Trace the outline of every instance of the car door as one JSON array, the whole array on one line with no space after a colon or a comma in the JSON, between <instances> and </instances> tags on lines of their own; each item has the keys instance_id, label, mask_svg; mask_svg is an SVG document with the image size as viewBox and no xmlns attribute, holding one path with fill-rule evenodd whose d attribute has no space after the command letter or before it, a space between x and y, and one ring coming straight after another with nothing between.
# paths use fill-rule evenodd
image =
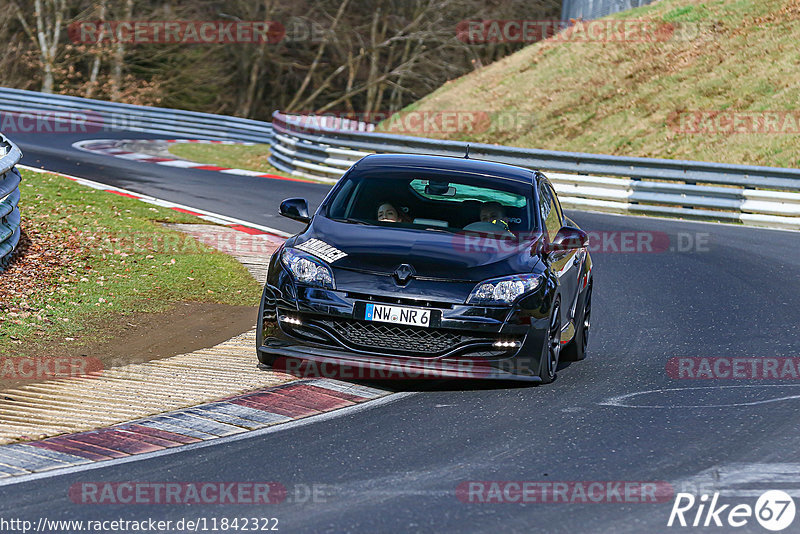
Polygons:
<instances>
[{"instance_id":1,"label":"car door","mask_svg":"<svg viewBox=\"0 0 800 534\"><path fill-rule=\"evenodd\" d=\"M556 250L547 254L551 269L558 278L562 297L562 324L566 325L573 318L578 286L578 272L580 265L580 257L576 250ZM539 187L540 209L548 244L554 239L558 231L564 224L564 218L560 204L552 187L547 181L542 180Z\"/></svg>"}]
</instances>

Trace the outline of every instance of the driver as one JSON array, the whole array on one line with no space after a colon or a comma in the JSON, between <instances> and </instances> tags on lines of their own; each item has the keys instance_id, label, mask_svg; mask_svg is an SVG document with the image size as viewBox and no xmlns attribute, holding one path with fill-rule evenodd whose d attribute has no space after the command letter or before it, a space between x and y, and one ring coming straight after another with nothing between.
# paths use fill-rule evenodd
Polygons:
<instances>
[{"instance_id":1,"label":"driver","mask_svg":"<svg viewBox=\"0 0 800 534\"><path fill-rule=\"evenodd\" d=\"M503 227L505 230L510 232L508 221L508 217L503 206L499 202L493 201L486 202L481 206L480 213L480 221L494 224Z\"/></svg>"}]
</instances>

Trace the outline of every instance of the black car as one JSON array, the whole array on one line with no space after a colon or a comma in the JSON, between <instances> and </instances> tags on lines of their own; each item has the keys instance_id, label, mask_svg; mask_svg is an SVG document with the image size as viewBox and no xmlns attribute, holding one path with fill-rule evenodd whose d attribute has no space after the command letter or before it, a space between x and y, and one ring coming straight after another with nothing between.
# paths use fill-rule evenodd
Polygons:
<instances>
[{"instance_id":1,"label":"black car","mask_svg":"<svg viewBox=\"0 0 800 534\"><path fill-rule=\"evenodd\" d=\"M281 205L280 214L309 224L303 232L287 240L272 258L259 313L257 347L260 363L284 369L287 361L302 362L307 370L346 368L384 372L387 378L444 377L511 379L548 383L554 380L559 359L584 359L590 326L592 277L587 235L564 215L553 188L542 172L474 159L415 155L369 155L359 161L339 180L311 218L305 199L287 199Z\"/></svg>"}]
</instances>

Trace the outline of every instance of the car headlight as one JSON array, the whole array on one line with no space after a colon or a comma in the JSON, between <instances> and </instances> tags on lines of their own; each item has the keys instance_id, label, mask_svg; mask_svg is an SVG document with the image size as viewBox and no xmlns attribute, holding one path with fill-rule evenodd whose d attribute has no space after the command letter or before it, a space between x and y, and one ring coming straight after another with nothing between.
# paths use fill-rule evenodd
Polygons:
<instances>
[{"instance_id":1,"label":"car headlight","mask_svg":"<svg viewBox=\"0 0 800 534\"><path fill-rule=\"evenodd\" d=\"M492 305L512 304L519 296L534 290L540 285L542 279L542 275L536 274L523 274L488 280L482 282L475 287L467 300L467 304Z\"/></svg>"},{"instance_id":2,"label":"car headlight","mask_svg":"<svg viewBox=\"0 0 800 534\"><path fill-rule=\"evenodd\" d=\"M297 282L313 286L331 289L335 289L334 279L332 271L326 263L319 259L309 254L304 253L292 248L285 248L281 256L281 261L284 266L291 274Z\"/></svg>"}]
</instances>

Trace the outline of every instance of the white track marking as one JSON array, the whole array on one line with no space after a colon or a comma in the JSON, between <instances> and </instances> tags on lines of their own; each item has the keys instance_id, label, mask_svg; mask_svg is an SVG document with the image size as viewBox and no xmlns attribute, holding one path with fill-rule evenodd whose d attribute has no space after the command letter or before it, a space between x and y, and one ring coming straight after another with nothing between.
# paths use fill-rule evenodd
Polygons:
<instances>
[{"instance_id":1,"label":"white track marking","mask_svg":"<svg viewBox=\"0 0 800 534\"><path fill-rule=\"evenodd\" d=\"M221 173L240 175L247 176L264 176L265 173L263 172L249 170L232 168L230 169L224 169L217 171Z\"/></svg>"},{"instance_id":2,"label":"white track marking","mask_svg":"<svg viewBox=\"0 0 800 534\"><path fill-rule=\"evenodd\" d=\"M656 393L668 393L683 391L709 391L742 388L775 388L800 387L800 384L751 384L747 385L732 385L709 387L665 388L635 392L612 397L597 404L604 406L631 408L683 409L686 408L707 408L738 407L753 406L785 401L800 399L800 394L755 401L737 403L715 404L680 405L641 405L629 404L625 401L639 396Z\"/></svg>"},{"instance_id":3,"label":"white track marking","mask_svg":"<svg viewBox=\"0 0 800 534\"><path fill-rule=\"evenodd\" d=\"M731 463L707 469L693 476L674 482L673 486L676 492L683 492L695 494L710 494L718 491L722 497L758 497L768 489L779 489L794 497L800 497L800 463Z\"/></svg>"},{"instance_id":4,"label":"white track marking","mask_svg":"<svg viewBox=\"0 0 800 534\"><path fill-rule=\"evenodd\" d=\"M279 178L287 178L260 171L255 171L224 167L217 165L189 160L173 155L167 156L144 152L138 152L139 149L135 146L128 148L123 145L128 144L142 145L142 143L151 144L161 143L167 145L179 143L196 144L204 144L198 140L159 140L137 139L96 139L94 140L84 140L73 143L72 147L79 150L95 154L117 157L128 160L138 160L159 165L181 168L204 168L218 172L236 175ZM251 146L255 143L249 143L230 141L225 143L218 142L214 144L241 145ZM206 167L214 167L210 169Z\"/></svg>"},{"instance_id":5,"label":"white track marking","mask_svg":"<svg viewBox=\"0 0 800 534\"><path fill-rule=\"evenodd\" d=\"M159 164L166 166L182 168L192 168L203 164L199 164L185 160L179 160L175 160L165 161L159 162Z\"/></svg>"}]
</instances>

